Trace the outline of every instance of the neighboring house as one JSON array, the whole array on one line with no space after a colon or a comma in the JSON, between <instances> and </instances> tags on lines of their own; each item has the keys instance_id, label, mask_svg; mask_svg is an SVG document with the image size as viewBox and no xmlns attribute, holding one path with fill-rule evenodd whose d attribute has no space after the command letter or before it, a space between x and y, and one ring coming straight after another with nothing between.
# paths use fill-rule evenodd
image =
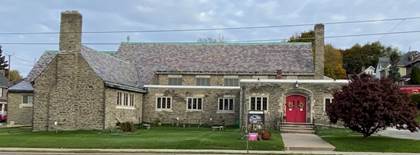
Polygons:
<instances>
[{"instance_id":1,"label":"neighboring house","mask_svg":"<svg viewBox=\"0 0 420 155\"><path fill-rule=\"evenodd\" d=\"M385 78L389 76L390 67L391 67L390 59L387 57L380 57L378 61L378 62L375 72L375 77L379 79Z\"/></svg>"},{"instance_id":2,"label":"neighboring house","mask_svg":"<svg viewBox=\"0 0 420 155\"><path fill-rule=\"evenodd\" d=\"M81 32L82 18L78 12L72 11L62 12L61 22L60 45L59 51L50 62L38 68L39 74L33 74L33 81L26 79L33 88L33 130L57 130L102 129L114 128L118 122L151 123L157 122L171 124L203 124L234 125L247 126L252 115L260 115L266 127L273 127L283 122L290 122L328 124L325 108L332 100L332 93L349 82L345 80L333 80L324 76L324 26L320 24L315 25L315 38L314 49L311 43L122 43L117 52L111 55L96 51L82 45L81 40L81 33L65 33L69 32ZM22 103L17 99L16 104Z\"/></svg>"},{"instance_id":3,"label":"neighboring house","mask_svg":"<svg viewBox=\"0 0 420 155\"><path fill-rule=\"evenodd\" d=\"M361 74L366 74L371 75L376 77L375 74L376 74L375 71L375 67L371 66L369 66L369 67L365 69L360 73L359 72L359 76Z\"/></svg>"},{"instance_id":4,"label":"neighboring house","mask_svg":"<svg viewBox=\"0 0 420 155\"><path fill-rule=\"evenodd\" d=\"M5 71L3 70L1 71L0 72L0 121L4 121L7 120L8 110L8 102L7 97L9 82L7 78L5 76Z\"/></svg>"}]
</instances>

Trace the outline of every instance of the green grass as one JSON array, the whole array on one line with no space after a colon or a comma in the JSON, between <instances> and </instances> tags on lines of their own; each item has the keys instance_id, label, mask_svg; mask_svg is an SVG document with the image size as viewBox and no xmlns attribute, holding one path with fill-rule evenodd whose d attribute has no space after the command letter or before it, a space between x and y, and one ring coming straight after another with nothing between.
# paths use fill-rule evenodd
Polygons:
<instances>
[{"instance_id":1,"label":"green grass","mask_svg":"<svg viewBox=\"0 0 420 155\"><path fill-rule=\"evenodd\" d=\"M223 131L212 131L208 128L178 128L161 127L148 130L143 129L132 133L111 132L93 131L68 131L56 133L54 132L32 132L27 128L0 129L0 147L20 147L43 148L119 148L142 149L233 149L237 150L242 149L246 149L246 141L241 137L241 133L239 129L226 129ZM272 139L267 141L249 142L249 148L255 150L283 150L283 145L282 138L278 132L272 132Z\"/></svg>"},{"instance_id":2,"label":"green grass","mask_svg":"<svg viewBox=\"0 0 420 155\"><path fill-rule=\"evenodd\" d=\"M326 128L317 128L317 134L322 138L336 147L336 151L357 152L405 152L420 153L420 140L412 140L392 138L385 137L379 136L372 136L367 138L363 138L361 134L352 131L348 129Z\"/></svg>"}]
</instances>

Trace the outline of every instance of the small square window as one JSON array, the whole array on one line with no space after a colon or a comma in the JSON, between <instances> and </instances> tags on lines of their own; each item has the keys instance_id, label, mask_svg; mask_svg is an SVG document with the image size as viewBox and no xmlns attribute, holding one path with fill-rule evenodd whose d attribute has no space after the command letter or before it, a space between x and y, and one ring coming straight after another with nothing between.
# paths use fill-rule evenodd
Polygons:
<instances>
[{"instance_id":1,"label":"small square window","mask_svg":"<svg viewBox=\"0 0 420 155\"><path fill-rule=\"evenodd\" d=\"M161 96L160 97L156 97L156 109L159 110L167 110L171 109L172 105L172 101L171 97Z\"/></svg>"},{"instance_id":2,"label":"small square window","mask_svg":"<svg viewBox=\"0 0 420 155\"><path fill-rule=\"evenodd\" d=\"M210 84L210 78L204 77L197 77L196 80L196 85L199 86L209 86Z\"/></svg>"}]
</instances>

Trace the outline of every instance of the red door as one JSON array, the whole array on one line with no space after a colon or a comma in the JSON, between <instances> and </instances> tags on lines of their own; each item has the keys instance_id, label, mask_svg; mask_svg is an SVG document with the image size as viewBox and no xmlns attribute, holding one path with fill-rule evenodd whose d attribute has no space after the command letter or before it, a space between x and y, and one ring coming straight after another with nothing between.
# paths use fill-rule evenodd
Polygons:
<instances>
[{"instance_id":1,"label":"red door","mask_svg":"<svg viewBox=\"0 0 420 155\"><path fill-rule=\"evenodd\" d=\"M287 96L286 101L286 106L285 104L286 110L286 122L306 122L306 99L304 96L298 95L289 95L291 96Z\"/></svg>"}]
</instances>

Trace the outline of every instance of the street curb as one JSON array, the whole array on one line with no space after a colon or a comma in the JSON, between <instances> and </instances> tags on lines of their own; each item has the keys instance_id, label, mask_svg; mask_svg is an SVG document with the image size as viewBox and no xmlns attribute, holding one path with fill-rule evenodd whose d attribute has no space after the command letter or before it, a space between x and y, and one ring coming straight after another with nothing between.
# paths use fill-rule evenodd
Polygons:
<instances>
[{"instance_id":1,"label":"street curb","mask_svg":"<svg viewBox=\"0 0 420 155\"><path fill-rule=\"evenodd\" d=\"M0 148L0 152L40 152L63 153L173 153L178 154L176 153L189 154L204 154L202 153L211 154L279 154L314 155L381 155L385 154L394 155L418 155L418 153L395 153L373 152L345 152L323 151L260 151L254 150L250 151L242 150L199 150L177 149L75 149L53 148L6 148L2 147L4 148Z\"/></svg>"}]
</instances>

